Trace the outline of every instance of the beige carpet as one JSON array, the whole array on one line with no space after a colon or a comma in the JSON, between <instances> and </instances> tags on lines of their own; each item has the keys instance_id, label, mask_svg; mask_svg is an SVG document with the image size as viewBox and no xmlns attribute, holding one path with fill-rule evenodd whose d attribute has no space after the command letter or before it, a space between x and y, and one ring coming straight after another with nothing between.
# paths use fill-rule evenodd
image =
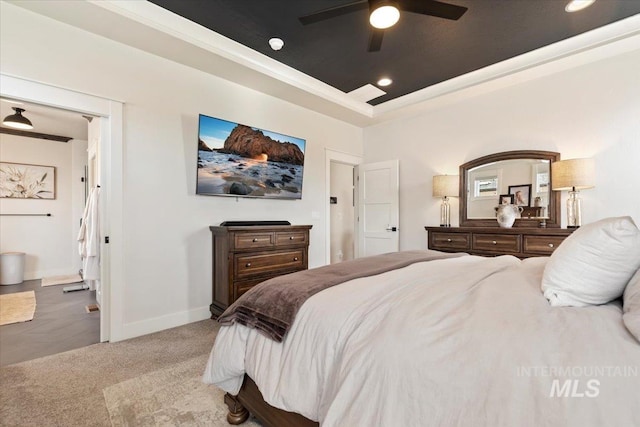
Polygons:
<instances>
[{"instance_id":1,"label":"beige carpet","mask_svg":"<svg viewBox=\"0 0 640 427\"><path fill-rule=\"evenodd\" d=\"M33 319L35 313L36 303L34 291L27 291L25 292L20 292L0 295L0 325L5 325L9 324L29 321Z\"/></svg>"},{"instance_id":2,"label":"beige carpet","mask_svg":"<svg viewBox=\"0 0 640 427\"><path fill-rule=\"evenodd\" d=\"M53 276L42 278L41 284L43 287L57 285L76 283L82 282L83 280L79 274L72 274L74 275L69 275Z\"/></svg>"},{"instance_id":3,"label":"beige carpet","mask_svg":"<svg viewBox=\"0 0 640 427\"><path fill-rule=\"evenodd\" d=\"M202 355L184 362L105 388L103 391L112 427L127 426L227 426L226 419L227 409L223 402L224 391L202 383L201 378L208 356ZM260 426L256 421L248 420L243 426L251 427Z\"/></svg>"},{"instance_id":4,"label":"beige carpet","mask_svg":"<svg viewBox=\"0 0 640 427\"><path fill-rule=\"evenodd\" d=\"M107 394L115 419L119 410L124 415L128 404L117 397L118 392L132 390L140 384L156 384L159 395L165 393L166 399L154 398L155 389L128 396L132 410L153 409L151 403L144 403L149 399L157 399L163 405L168 405L165 414L171 414L175 405L167 388L155 381L176 376L170 372L191 372L190 377L176 378L173 387L180 387L188 394L190 385L199 384L196 380L204 370L204 363L198 368L199 361L204 361L211 350L219 325L210 319L118 343L95 344L87 347L0 368L0 426L62 426L67 427L110 426L112 421L104 398ZM202 401L197 395L202 392L215 404L210 410L215 414L226 411L222 399L207 393L223 393L207 386L193 391L193 400ZM165 425L180 426L199 425L188 420L166 420ZM127 419L131 426L146 415L133 415ZM229 427L225 420L208 423L212 427ZM185 411L186 400L177 407Z\"/></svg>"}]
</instances>

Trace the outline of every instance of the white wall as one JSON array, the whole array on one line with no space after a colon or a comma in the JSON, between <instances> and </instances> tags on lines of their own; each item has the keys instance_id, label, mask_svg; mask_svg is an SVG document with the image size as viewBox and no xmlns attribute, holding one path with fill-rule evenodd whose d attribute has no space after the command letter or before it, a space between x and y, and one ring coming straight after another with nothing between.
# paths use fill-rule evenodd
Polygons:
<instances>
[{"instance_id":1,"label":"white wall","mask_svg":"<svg viewBox=\"0 0 640 427\"><path fill-rule=\"evenodd\" d=\"M426 248L425 225L438 225L440 200L431 197L432 176L438 174L457 174L459 165L475 158L501 151L530 149L558 151L563 158L594 157L596 162L596 188L582 191L583 203L583 222L587 223L607 216L630 215L640 224L640 193L637 189L640 181L640 51L639 50L517 85L448 103L435 100L429 110L419 115L380 124L365 129L365 162L372 162L392 158L400 158L401 249ZM452 223L458 225L458 201L452 201ZM563 227L566 222L563 193Z\"/></svg>"},{"instance_id":2,"label":"white wall","mask_svg":"<svg viewBox=\"0 0 640 427\"><path fill-rule=\"evenodd\" d=\"M78 158L75 154L84 152L85 164L87 141L74 140L64 143L4 134L0 134L0 161L7 162L52 166L56 167L56 198L52 200L20 199L0 199L0 212L4 214L38 214L51 213L52 217L30 216L4 216L0 218L0 252L18 251L26 253L25 266L25 280L37 279L48 276L77 273L79 266L79 260L76 237L82 212L82 202L75 197L72 182L76 162L82 164L82 157ZM81 203L74 207L75 202Z\"/></svg>"},{"instance_id":3,"label":"white wall","mask_svg":"<svg viewBox=\"0 0 640 427\"><path fill-rule=\"evenodd\" d=\"M324 149L329 148L357 155L362 155L362 129L164 59L57 22L6 3L1 3L0 67L2 72L124 102L124 232L126 237L123 329L125 337L138 335L206 317L211 299L211 255L209 226L231 219L286 219L295 224L312 224L309 263L311 267L325 264L325 202ZM239 199L195 195L198 117L200 113L307 139L302 201ZM52 50L51 46L65 46Z\"/></svg>"}]
</instances>

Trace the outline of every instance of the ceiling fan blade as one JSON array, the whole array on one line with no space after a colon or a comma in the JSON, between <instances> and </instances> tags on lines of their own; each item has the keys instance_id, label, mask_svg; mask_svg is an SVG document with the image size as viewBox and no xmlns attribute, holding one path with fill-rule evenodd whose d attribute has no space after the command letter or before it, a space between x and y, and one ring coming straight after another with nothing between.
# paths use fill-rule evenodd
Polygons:
<instances>
[{"instance_id":1,"label":"ceiling fan blade","mask_svg":"<svg viewBox=\"0 0 640 427\"><path fill-rule=\"evenodd\" d=\"M468 8L434 0L400 0L398 3L401 9L406 11L453 20L458 20L468 9Z\"/></svg>"},{"instance_id":2,"label":"ceiling fan blade","mask_svg":"<svg viewBox=\"0 0 640 427\"><path fill-rule=\"evenodd\" d=\"M371 28L370 33L369 41L368 52L375 52L380 51L383 38L384 34L384 30Z\"/></svg>"},{"instance_id":3,"label":"ceiling fan blade","mask_svg":"<svg viewBox=\"0 0 640 427\"><path fill-rule=\"evenodd\" d=\"M318 22L339 16L353 12L368 9L369 5L367 0L363 0L351 3L326 9L297 18L304 25L312 24Z\"/></svg>"}]
</instances>

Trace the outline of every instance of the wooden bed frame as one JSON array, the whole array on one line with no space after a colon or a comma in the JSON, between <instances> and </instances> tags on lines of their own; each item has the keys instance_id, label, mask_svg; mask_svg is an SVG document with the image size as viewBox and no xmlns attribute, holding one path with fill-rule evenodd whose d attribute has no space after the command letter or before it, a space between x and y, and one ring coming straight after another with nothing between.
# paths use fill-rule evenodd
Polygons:
<instances>
[{"instance_id":1,"label":"wooden bed frame","mask_svg":"<svg viewBox=\"0 0 640 427\"><path fill-rule=\"evenodd\" d=\"M267 427L319 427L319 423L308 419L297 413L290 412L276 408L266 403L256 384L249 376L245 374L242 386L237 396L226 393L223 400L230 410L226 417L229 424L236 425L244 423L249 418L250 412Z\"/></svg>"}]
</instances>

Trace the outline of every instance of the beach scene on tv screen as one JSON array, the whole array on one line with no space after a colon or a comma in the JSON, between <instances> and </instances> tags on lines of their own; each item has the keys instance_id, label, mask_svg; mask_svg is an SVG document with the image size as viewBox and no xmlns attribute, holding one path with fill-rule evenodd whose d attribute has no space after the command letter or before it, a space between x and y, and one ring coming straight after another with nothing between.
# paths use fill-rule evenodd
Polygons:
<instances>
[{"instance_id":1,"label":"beach scene on tv screen","mask_svg":"<svg viewBox=\"0 0 640 427\"><path fill-rule=\"evenodd\" d=\"M211 117L200 115L199 124L197 194L286 198L301 199L302 185L305 145L305 140Z\"/></svg>"}]
</instances>

